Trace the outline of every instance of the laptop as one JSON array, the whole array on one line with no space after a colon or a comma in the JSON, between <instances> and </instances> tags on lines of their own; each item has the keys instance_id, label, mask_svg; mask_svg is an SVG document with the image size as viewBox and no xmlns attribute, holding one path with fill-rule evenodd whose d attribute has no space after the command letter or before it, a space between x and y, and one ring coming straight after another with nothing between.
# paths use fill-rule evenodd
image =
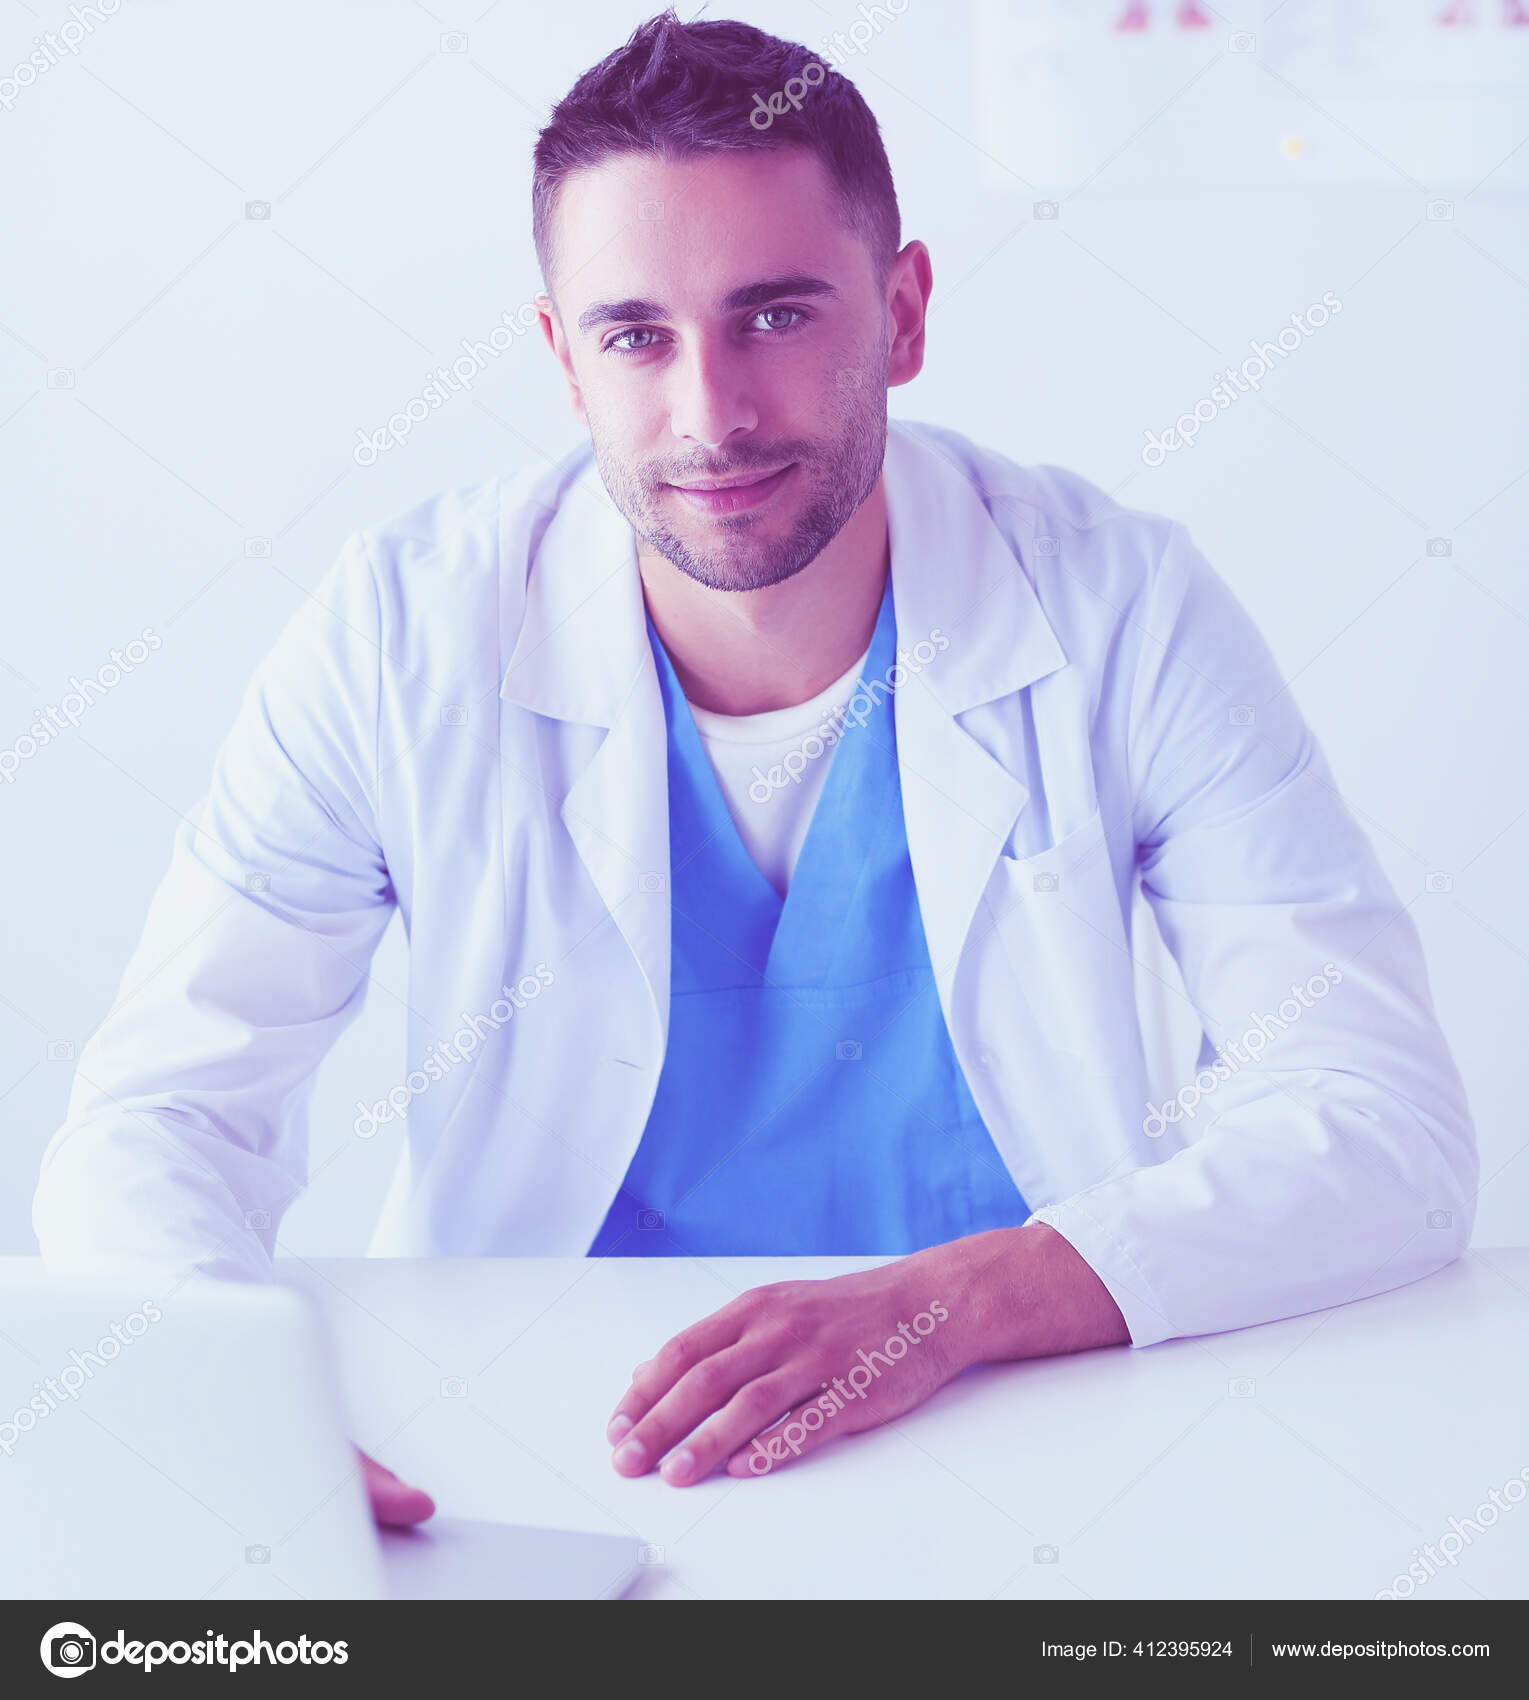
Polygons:
<instances>
[{"instance_id":1,"label":"laptop","mask_svg":"<svg viewBox=\"0 0 1529 1700\"><path fill-rule=\"evenodd\" d=\"M28 1259L0 1267L0 1598L101 1599L597 1598L618 1596L636 1576L641 1548L635 1539L436 1517L415 1532L378 1535L343 1422L319 1320L305 1298L289 1289L197 1280L182 1285L51 1277Z\"/></svg>"}]
</instances>

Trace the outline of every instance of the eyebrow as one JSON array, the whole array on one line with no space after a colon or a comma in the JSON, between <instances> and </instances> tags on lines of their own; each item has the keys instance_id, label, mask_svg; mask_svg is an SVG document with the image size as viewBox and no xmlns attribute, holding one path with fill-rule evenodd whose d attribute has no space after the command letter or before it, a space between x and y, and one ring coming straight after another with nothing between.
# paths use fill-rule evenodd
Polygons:
<instances>
[{"instance_id":1,"label":"eyebrow","mask_svg":"<svg viewBox=\"0 0 1529 1700\"><path fill-rule=\"evenodd\" d=\"M729 293L720 303L720 312L730 313L764 306L784 296L837 299L840 291L827 280L806 274L783 274L741 287ZM617 301L591 303L579 316L577 326L582 333L610 324L667 319L672 315L664 304L644 298L627 298Z\"/></svg>"}]
</instances>

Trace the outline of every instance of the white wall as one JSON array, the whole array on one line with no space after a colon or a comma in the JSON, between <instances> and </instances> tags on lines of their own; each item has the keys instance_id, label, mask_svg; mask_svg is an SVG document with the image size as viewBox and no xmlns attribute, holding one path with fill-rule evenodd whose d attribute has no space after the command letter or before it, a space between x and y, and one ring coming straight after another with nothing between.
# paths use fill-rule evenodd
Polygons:
<instances>
[{"instance_id":1,"label":"white wall","mask_svg":"<svg viewBox=\"0 0 1529 1700\"><path fill-rule=\"evenodd\" d=\"M952 425L1022 458L1068 464L1129 503L1182 517L1260 621L1424 937L1441 1015L1469 1085L1485 1157L1478 1241L1523 1243L1529 1180L1518 1066L1529 983L1526 762L1529 263L1526 31L1503 31L1488 0L1478 36L1426 33L1434 6L1291 8L1287 39L1256 22L1264 8L1224 4L1209 32L1112 36L1115 0L1025 7L910 0L848 64L883 121L909 232L931 243L937 286L926 372L893 410ZM550 102L650 9L642 5L267 0L263 6L124 0L70 58L38 75L0 114L0 573L0 747L148 625L163 646L0 790L0 874L6 899L0 974L0 1250L29 1249L28 1204L41 1145L64 1113L69 1059L108 1007L180 817L196 803L249 671L349 532L440 488L555 457L577 440L549 355L526 337L399 448L361 469L352 445L422 388L425 373L537 290L528 230L529 146ZM359 1251L396 1154L396 1132L357 1142L347 1107L396 1080L407 983L397 930L379 953L369 1010L324 1069L316 1098L314 1182L284 1237L296 1251ZM1343 312L1160 467L1143 465L1142 443L1208 393L1211 375L1331 290ZM814 45L857 21L851 0L781 0L732 13ZM55 0L0 11L0 81L70 14Z\"/></svg>"}]
</instances>

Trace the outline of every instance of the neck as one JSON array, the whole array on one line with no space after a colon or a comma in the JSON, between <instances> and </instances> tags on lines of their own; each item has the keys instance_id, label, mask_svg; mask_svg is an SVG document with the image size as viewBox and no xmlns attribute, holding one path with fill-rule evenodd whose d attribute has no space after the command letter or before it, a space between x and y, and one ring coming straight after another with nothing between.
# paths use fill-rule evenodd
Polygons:
<instances>
[{"instance_id":1,"label":"neck","mask_svg":"<svg viewBox=\"0 0 1529 1700\"><path fill-rule=\"evenodd\" d=\"M823 691L850 668L866 650L873 633L889 567L889 546L884 489L879 478L871 494L828 546L806 567L785 581L754 591L718 591L699 584L663 557L638 550L646 607L688 700L702 710L731 715L756 714L796 706Z\"/></svg>"}]
</instances>

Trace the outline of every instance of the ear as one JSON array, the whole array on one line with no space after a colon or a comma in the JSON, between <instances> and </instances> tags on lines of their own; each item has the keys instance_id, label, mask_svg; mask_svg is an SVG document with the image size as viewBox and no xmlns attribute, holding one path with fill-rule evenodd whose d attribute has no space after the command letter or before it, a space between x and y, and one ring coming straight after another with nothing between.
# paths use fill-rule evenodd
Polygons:
<instances>
[{"instance_id":1,"label":"ear","mask_svg":"<svg viewBox=\"0 0 1529 1700\"><path fill-rule=\"evenodd\" d=\"M887 308L893 332L888 368L888 387L908 383L919 374L923 365L927 308L932 290L932 265L927 247L920 241L914 240L905 245L894 261L887 282Z\"/></svg>"},{"instance_id":2,"label":"ear","mask_svg":"<svg viewBox=\"0 0 1529 1700\"><path fill-rule=\"evenodd\" d=\"M572 411L577 422L588 429L588 421L582 399L581 389L575 372L567 339L555 304L550 296L544 292L535 297L542 331L562 370L569 389Z\"/></svg>"}]
</instances>

